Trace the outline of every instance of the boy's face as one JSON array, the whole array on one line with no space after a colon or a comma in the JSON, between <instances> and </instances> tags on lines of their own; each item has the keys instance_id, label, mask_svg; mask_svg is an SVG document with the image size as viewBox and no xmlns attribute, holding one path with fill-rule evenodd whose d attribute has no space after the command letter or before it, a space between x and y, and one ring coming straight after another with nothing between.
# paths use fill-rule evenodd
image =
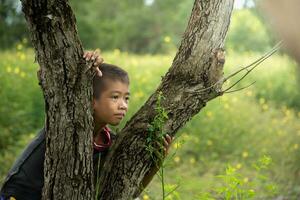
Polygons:
<instances>
[{"instance_id":1,"label":"boy's face","mask_svg":"<svg viewBox=\"0 0 300 200\"><path fill-rule=\"evenodd\" d=\"M94 114L95 122L104 125L108 124L113 125L118 125L120 122L124 117L128 109L129 94L129 88L128 84L121 82L121 81L105 80L106 88L102 91L100 96L98 99L94 99L93 102Z\"/></svg>"}]
</instances>

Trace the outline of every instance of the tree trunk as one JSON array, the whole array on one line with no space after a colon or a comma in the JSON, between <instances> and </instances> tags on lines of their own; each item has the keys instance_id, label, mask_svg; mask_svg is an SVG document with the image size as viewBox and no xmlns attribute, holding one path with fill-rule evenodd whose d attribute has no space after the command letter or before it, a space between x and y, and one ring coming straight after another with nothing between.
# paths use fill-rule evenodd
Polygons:
<instances>
[{"instance_id":1,"label":"tree trunk","mask_svg":"<svg viewBox=\"0 0 300 200\"><path fill-rule=\"evenodd\" d=\"M40 66L39 77L45 100L46 118L45 126L46 132L46 150L44 170L45 182L43 192L43 199L51 200L54 199L93 199L92 166L92 132L93 122L91 105L92 95L92 81L91 74L84 72L87 66L82 57L83 51L77 32L75 25L75 18L70 7L66 1L50 0L22 0L23 11L25 15L29 28L33 45L36 52L36 57Z\"/></svg>"},{"instance_id":2,"label":"tree trunk","mask_svg":"<svg viewBox=\"0 0 300 200\"><path fill-rule=\"evenodd\" d=\"M168 120L164 123L163 131L168 134L174 136L177 131L181 127L204 107L208 101L222 94L220 90L222 82L215 84L222 79L224 58L223 45L230 21L230 18L233 6L233 0L196 0L192 12L189 22L179 49L167 74L164 76L160 85L156 91L126 125L122 131L106 160L100 181L100 199L110 200L123 199L131 199L134 194L138 193L139 185L146 174L154 164L153 160L145 147L147 145L148 129L156 114L155 106L159 92L161 92L165 98L162 102L162 107L164 107L168 114Z\"/></svg>"},{"instance_id":3,"label":"tree trunk","mask_svg":"<svg viewBox=\"0 0 300 200\"><path fill-rule=\"evenodd\" d=\"M92 166L92 141L91 74L84 73L87 64L81 59L83 52L75 27L75 19L69 6L66 1L50 0L22 0L23 8L31 34L32 40L41 69L40 76L40 82L44 93L46 109L46 129L47 135L46 139L45 184L43 192L43 199L93 199ZM145 147L148 134L148 128L156 115L155 107L159 91L166 98L161 102L168 114L168 118L163 127L164 132L174 136L177 130L181 127L204 107L208 101L222 94L220 90L223 82L217 82L222 79L224 58L223 46L230 19L233 4L233 0L196 0L192 12L188 25L183 37L182 43L170 69L163 79L157 90L127 124L113 146L105 163L101 175L100 198L105 200L130 199L139 191L139 186L144 176L154 164L153 160Z\"/></svg>"}]
</instances>

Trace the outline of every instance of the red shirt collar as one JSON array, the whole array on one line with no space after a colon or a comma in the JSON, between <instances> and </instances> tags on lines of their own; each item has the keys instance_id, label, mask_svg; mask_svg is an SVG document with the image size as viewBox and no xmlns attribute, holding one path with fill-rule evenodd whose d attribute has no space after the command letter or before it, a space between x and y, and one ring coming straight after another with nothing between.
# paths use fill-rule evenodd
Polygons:
<instances>
[{"instance_id":1,"label":"red shirt collar","mask_svg":"<svg viewBox=\"0 0 300 200\"><path fill-rule=\"evenodd\" d=\"M110 132L111 130L107 127L105 126L102 130L101 129L99 134L103 134L103 135L105 138L107 142L105 143L103 143L103 140L101 144L100 141L94 141L93 143L93 147L95 151L100 152L107 150L111 145L112 141L111 140L111 136Z\"/></svg>"}]
</instances>

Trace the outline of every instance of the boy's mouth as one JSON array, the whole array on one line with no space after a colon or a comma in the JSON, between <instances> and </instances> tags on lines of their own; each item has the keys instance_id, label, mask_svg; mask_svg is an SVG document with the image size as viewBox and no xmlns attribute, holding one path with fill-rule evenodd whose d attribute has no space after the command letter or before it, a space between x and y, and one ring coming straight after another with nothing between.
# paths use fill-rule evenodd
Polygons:
<instances>
[{"instance_id":1,"label":"boy's mouth","mask_svg":"<svg viewBox=\"0 0 300 200\"><path fill-rule=\"evenodd\" d=\"M118 113L114 115L119 119L123 119L125 115L125 113Z\"/></svg>"}]
</instances>

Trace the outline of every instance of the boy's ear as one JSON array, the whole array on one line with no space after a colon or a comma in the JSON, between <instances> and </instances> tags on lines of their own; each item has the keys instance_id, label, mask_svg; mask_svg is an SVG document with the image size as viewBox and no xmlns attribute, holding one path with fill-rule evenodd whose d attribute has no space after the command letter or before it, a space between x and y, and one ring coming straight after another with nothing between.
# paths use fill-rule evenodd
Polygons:
<instances>
[{"instance_id":1,"label":"boy's ear","mask_svg":"<svg viewBox=\"0 0 300 200\"><path fill-rule=\"evenodd\" d=\"M93 109L95 109L96 105L96 99L94 97L92 103Z\"/></svg>"}]
</instances>

